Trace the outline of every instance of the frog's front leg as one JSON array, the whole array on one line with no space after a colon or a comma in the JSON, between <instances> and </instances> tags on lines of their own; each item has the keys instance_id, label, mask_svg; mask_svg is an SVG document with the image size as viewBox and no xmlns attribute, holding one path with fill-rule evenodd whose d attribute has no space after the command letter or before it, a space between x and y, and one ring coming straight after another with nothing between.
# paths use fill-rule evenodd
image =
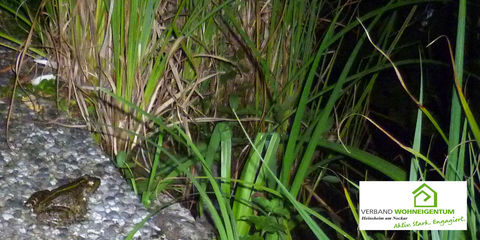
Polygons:
<instances>
[{"instance_id":1,"label":"frog's front leg","mask_svg":"<svg viewBox=\"0 0 480 240\"><path fill-rule=\"evenodd\" d=\"M50 225L64 225L69 224L75 221L76 216L74 212L69 208L61 206L57 206L50 208L38 213L37 214L37 220L45 224Z\"/></svg>"}]
</instances>

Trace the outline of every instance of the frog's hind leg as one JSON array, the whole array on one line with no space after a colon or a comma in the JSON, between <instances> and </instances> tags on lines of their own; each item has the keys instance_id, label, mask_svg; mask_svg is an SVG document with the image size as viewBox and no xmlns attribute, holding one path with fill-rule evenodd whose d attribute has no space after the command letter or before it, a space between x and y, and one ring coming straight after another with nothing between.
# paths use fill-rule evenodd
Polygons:
<instances>
[{"instance_id":1,"label":"frog's hind leg","mask_svg":"<svg viewBox=\"0 0 480 240\"><path fill-rule=\"evenodd\" d=\"M48 190L45 190L36 192L33 195L32 193L31 197L23 204L28 207L34 208L34 207L39 205L41 201L41 199L45 199L51 192Z\"/></svg>"},{"instance_id":2,"label":"frog's hind leg","mask_svg":"<svg viewBox=\"0 0 480 240\"><path fill-rule=\"evenodd\" d=\"M66 225L74 222L76 217L75 213L70 209L66 207L58 206L54 208L48 209L39 213L37 213L37 219L44 224L57 226Z\"/></svg>"}]
</instances>

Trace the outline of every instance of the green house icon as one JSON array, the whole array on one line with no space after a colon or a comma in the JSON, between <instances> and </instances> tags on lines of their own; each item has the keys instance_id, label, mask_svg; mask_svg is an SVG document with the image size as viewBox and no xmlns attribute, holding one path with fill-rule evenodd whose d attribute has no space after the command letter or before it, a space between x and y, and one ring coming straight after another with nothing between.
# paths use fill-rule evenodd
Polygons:
<instances>
[{"instance_id":1,"label":"green house icon","mask_svg":"<svg viewBox=\"0 0 480 240\"><path fill-rule=\"evenodd\" d=\"M437 192L432 189L431 187L424 183L417 188L412 193L414 196L414 207L437 207Z\"/></svg>"}]
</instances>

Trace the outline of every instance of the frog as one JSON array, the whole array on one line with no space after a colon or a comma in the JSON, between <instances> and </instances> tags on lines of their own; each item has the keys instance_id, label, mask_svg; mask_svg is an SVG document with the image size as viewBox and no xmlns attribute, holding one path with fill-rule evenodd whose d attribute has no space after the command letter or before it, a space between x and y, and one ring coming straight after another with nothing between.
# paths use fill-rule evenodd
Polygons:
<instances>
[{"instance_id":1,"label":"frog","mask_svg":"<svg viewBox=\"0 0 480 240\"><path fill-rule=\"evenodd\" d=\"M82 221L84 219L87 212L87 198L91 196L98 188L101 182L99 178L87 175L84 175L66 184L52 190L44 190L33 193L25 203L26 207L31 209L36 215L36 219L41 223L48 225L59 226L63 226Z\"/></svg>"}]
</instances>

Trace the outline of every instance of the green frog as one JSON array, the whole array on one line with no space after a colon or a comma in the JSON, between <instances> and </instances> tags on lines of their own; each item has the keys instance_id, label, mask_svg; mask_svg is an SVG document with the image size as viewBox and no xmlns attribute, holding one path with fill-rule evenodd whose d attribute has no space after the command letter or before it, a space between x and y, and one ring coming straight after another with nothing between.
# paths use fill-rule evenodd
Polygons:
<instances>
[{"instance_id":1,"label":"green frog","mask_svg":"<svg viewBox=\"0 0 480 240\"><path fill-rule=\"evenodd\" d=\"M65 185L59 187L50 191L48 190L39 191L32 194L30 198L25 202L25 206L32 208L33 212L37 215L37 220L44 224L60 226L70 224L82 220L87 212L87 198L100 186L100 179L92 176L84 175Z\"/></svg>"}]
</instances>

